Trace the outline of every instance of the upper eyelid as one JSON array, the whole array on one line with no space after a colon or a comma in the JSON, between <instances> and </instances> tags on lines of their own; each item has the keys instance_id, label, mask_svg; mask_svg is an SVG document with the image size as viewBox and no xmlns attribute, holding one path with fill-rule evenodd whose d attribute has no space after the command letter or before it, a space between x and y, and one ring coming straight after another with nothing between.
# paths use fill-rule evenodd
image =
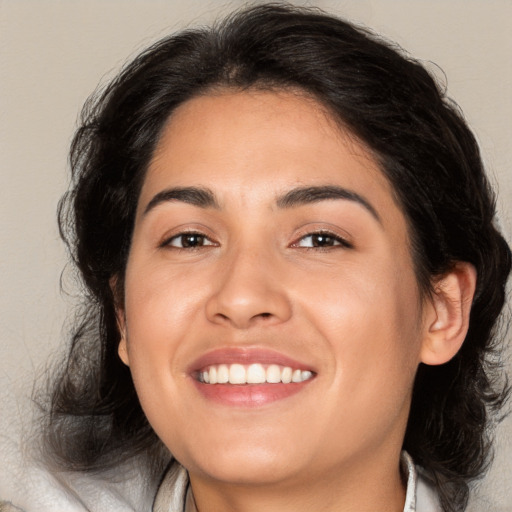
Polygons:
<instances>
[{"instance_id":1,"label":"upper eyelid","mask_svg":"<svg viewBox=\"0 0 512 512\"><path fill-rule=\"evenodd\" d=\"M171 226L164 224L160 226L156 225L154 229L156 236L162 240L168 240L174 237L186 234L195 234L203 236L213 240L215 237L214 233L210 227L200 222L193 222L181 222L177 225Z\"/></svg>"}]
</instances>

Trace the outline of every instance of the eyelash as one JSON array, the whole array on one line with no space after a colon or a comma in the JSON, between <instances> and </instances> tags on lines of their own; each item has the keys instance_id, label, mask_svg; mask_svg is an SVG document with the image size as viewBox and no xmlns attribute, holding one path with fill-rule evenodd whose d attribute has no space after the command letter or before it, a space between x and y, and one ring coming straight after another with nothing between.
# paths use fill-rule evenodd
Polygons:
<instances>
[{"instance_id":1,"label":"eyelash","mask_svg":"<svg viewBox=\"0 0 512 512\"><path fill-rule=\"evenodd\" d=\"M331 250L337 247L348 249L352 249L353 245L345 239L337 234L327 231L321 230L319 231L309 232L300 237L297 241L291 244L291 247L297 248L301 248L306 250L325 251ZM161 247L170 247L179 250L197 250L204 247L209 247L218 246L217 242L214 242L207 236L204 233L192 231L179 233L165 240L161 245ZM332 245L302 246L299 244L307 238L312 238L314 237L324 237L332 242ZM184 237L196 237L202 240L202 245L183 246ZM182 246L173 245L172 242L181 239L182 239ZM205 241L210 243L204 243Z\"/></svg>"}]
</instances>

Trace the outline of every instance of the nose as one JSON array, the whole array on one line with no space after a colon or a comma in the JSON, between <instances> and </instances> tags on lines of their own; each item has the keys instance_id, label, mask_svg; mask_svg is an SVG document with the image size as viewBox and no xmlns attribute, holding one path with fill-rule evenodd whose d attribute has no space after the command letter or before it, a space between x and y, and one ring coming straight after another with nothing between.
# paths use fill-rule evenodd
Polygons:
<instances>
[{"instance_id":1,"label":"nose","mask_svg":"<svg viewBox=\"0 0 512 512\"><path fill-rule=\"evenodd\" d=\"M291 316L292 310L282 273L278 268L276 255L262 254L262 251L246 249L240 250L218 264L223 266L217 274L213 291L206 305L206 314L209 321L219 324L230 325L239 329L247 329L254 325L262 324L267 325L275 325L287 321Z\"/></svg>"}]
</instances>

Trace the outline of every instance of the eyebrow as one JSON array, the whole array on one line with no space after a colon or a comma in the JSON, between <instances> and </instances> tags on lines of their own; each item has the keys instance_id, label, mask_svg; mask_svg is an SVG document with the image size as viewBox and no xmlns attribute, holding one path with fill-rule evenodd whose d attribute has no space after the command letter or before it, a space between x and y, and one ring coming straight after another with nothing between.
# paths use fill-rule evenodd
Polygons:
<instances>
[{"instance_id":1,"label":"eyebrow","mask_svg":"<svg viewBox=\"0 0 512 512\"><path fill-rule=\"evenodd\" d=\"M352 201L361 205L381 224L381 219L376 210L369 201L362 196L355 192L338 186L330 185L299 187L293 189L278 197L276 201L277 206L284 209L296 207L327 200L345 200ZM208 208L221 209L213 191L205 187L189 186L191 187L177 187L166 189L156 194L147 205L143 213L145 215L157 206L162 203L175 201L187 203L204 209Z\"/></svg>"},{"instance_id":2,"label":"eyebrow","mask_svg":"<svg viewBox=\"0 0 512 512\"><path fill-rule=\"evenodd\" d=\"M362 206L380 223L382 223L379 215L376 210L369 201L362 196L355 192L338 186L329 185L319 186L300 187L292 189L277 199L277 206L281 208L291 208L309 204L326 200L346 200L355 202Z\"/></svg>"},{"instance_id":3,"label":"eyebrow","mask_svg":"<svg viewBox=\"0 0 512 512\"><path fill-rule=\"evenodd\" d=\"M174 188L166 189L160 192L153 197L146 207L143 214L145 215L161 203L176 201L182 202L203 208L211 208L220 209L220 207L213 192L209 189L204 187L176 187Z\"/></svg>"}]
</instances>

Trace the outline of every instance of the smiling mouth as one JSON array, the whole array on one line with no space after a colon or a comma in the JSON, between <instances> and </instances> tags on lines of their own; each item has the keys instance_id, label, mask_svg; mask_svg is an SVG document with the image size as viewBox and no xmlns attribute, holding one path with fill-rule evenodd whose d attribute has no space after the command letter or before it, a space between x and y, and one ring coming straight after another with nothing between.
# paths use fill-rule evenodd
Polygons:
<instances>
[{"instance_id":1,"label":"smiling mouth","mask_svg":"<svg viewBox=\"0 0 512 512\"><path fill-rule=\"evenodd\" d=\"M231 364L225 364L211 365L198 371L195 379L204 384L220 384L243 385L266 384L280 384L301 383L313 378L314 374L312 371L275 364L266 365L258 363L246 365L235 363Z\"/></svg>"}]
</instances>

